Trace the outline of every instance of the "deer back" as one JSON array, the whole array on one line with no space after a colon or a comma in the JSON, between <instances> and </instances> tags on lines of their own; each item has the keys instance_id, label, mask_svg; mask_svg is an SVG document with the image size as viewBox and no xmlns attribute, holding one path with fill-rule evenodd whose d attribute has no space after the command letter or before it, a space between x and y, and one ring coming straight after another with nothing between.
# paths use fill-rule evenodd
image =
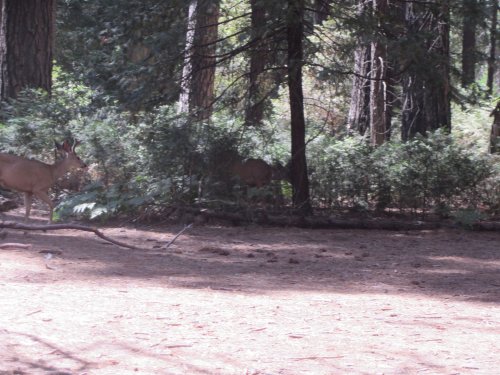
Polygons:
<instances>
[{"instance_id":1,"label":"deer back","mask_svg":"<svg viewBox=\"0 0 500 375\"><path fill-rule=\"evenodd\" d=\"M232 164L232 170L233 174L238 176L242 182L250 186L261 187L269 184L272 178L273 174L273 168L262 159L248 159L243 162L238 161Z\"/></svg>"},{"instance_id":2,"label":"deer back","mask_svg":"<svg viewBox=\"0 0 500 375\"><path fill-rule=\"evenodd\" d=\"M6 154L0 154L0 184L5 187L14 190L22 192L31 192L37 190L37 188L43 189L48 184L50 188L50 184L53 180L50 165L41 162L20 157L12 157L12 155Z\"/></svg>"}]
</instances>

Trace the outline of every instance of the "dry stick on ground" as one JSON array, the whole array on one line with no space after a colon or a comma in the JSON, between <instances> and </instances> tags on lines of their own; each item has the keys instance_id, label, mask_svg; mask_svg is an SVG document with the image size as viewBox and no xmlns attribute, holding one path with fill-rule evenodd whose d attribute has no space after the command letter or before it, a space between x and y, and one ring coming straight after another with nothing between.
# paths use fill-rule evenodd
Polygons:
<instances>
[{"instance_id":1,"label":"dry stick on ground","mask_svg":"<svg viewBox=\"0 0 500 375\"><path fill-rule=\"evenodd\" d=\"M9 221L0 221L0 228L4 228L22 230L61 230L68 229L79 230L83 231L92 232L97 236L108 242L112 243L121 247L137 250L149 250L138 247L116 240L112 239L101 232L98 229L81 225L69 224L58 224L36 225L30 225Z\"/></svg>"},{"instance_id":2,"label":"dry stick on ground","mask_svg":"<svg viewBox=\"0 0 500 375\"><path fill-rule=\"evenodd\" d=\"M170 245L172 245L174 242L183 232L192 227L193 224L192 223L190 224L185 226L173 239L169 241L165 248L166 249L168 249Z\"/></svg>"},{"instance_id":3,"label":"dry stick on ground","mask_svg":"<svg viewBox=\"0 0 500 375\"><path fill-rule=\"evenodd\" d=\"M150 250L128 244L111 238L106 236L101 232L98 229L81 225L69 224L59 224L37 225L30 225L9 221L0 221L0 228L4 228L22 230L56 230L71 229L92 232L97 236L109 242L122 247L137 250ZM169 241L165 248L168 249L180 235L188 229L192 227L193 224L189 224L182 229L173 239ZM0 245L0 249L7 245L14 245L18 247L30 246L31 245L15 244L6 244Z\"/></svg>"},{"instance_id":4,"label":"dry stick on ground","mask_svg":"<svg viewBox=\"0 0 500 375\"><path fill-rule=\"evenodd\" d=\"M31 248L31 244L13 243L2 243L4 244L0 244L0 249L5 249L16 248L27 249Z\"/></svg>"}]
</instances>

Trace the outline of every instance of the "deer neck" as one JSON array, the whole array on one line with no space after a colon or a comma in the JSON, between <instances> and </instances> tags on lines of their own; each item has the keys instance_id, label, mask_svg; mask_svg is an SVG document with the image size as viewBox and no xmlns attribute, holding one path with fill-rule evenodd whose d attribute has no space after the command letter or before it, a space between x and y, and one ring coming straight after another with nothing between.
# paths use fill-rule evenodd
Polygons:
<instances>
[{"instance_id":1,"label":"deer neck","mask_svg":"<svg viewBox=\"0 0 500 375\"><path fill-rule=\"evenodd\" d=\"M52 166L53 173L54 179L57 179L63 176L69 169L70 168L69 161L67 158L62 158L64 159L56 160L56 161Z\"/></svg>"}]
</instances>

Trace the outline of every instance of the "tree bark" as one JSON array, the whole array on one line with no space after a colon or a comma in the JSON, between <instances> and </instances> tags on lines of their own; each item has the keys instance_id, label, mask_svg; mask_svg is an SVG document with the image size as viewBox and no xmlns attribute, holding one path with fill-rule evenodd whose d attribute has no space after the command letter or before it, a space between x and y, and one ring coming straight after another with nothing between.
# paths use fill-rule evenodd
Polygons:
<instances>
[{"instance_id":1,"label":"tree bark","mask_svg":"<svg viewBox=\"0 0 500 375\"><path fill-rule=\"evenodd\" d=\"M382 37L383 22L382 20L388 11L388 0L373 0L373 11L378 24L377 27L379 35L373 40L371 47L371 71L370 94L370 143L375 146L383 144L386 140L387 128L386 130L387 121L386 117L387 113L386 105L387 101L386 89L387 89L386 75L387 69L387 47Z\"/></svg>"},{"instance_id":2,"label":"tree bark","mask_svg":"<svg viewBox=\"0 0 500 375\"><path fill-rule=\"evenodd\" d=\"M450 17L449 0L441 0L437 2L438 4L438 14L435 20L435 27L437 34L437 40L430 45L434 45L437 63L436 70L437 75L428 78L428 84L433 86L433 91L430 100L434 107L431 114L430 119L428 119L429 129L435 130L441 128L447 132L451 132L451 95L450 72ZM431 105L426 107L430 109ZM432 50L431 46L428 50Z\"/></svg>"},{"instance_id":3,"label":"tree bark","mask_svg":"<svg viewBox=\"0 0 500 375\"><path fill-rule=\"evenodd\" d=\"M290 100L292 151L291 168L291 176L293 192L293 205L305 215L311 214L311 206L309 192L309 184L305 151L306 147L305 140L305 122L303 100L302 76L303 56L304 16L305 0L288 0L287 34L288 48L287 58L288 82Z\"/></svg>"},{"instance_id":4,"label":"tree bark","mask_svg":"<svg viewBox=\"0 0 500 375\"><path fill-rule=\"evenodd\" d=\"M199 1L196 13L196 24L193 49L192 62L192 79L190 89L190 110L198 120L205 120L209 119L212 113L212 108L215 96L214 89L216 62L216 57L215 57L218 28L219 6L218 1L211 0Z\"/></svg>"},{"instance_id":5,"label":"tree bark","mask_svg":"<svg viewBox=\"0 0 500 375\"><path fill-rule=\"evenodd\" d=\"M369 130L370 118L369 104L370 98L370 82L368 78L371 67L371 62L370 58L371 54L371 47L366 45L364 46L358 46L355 51L354 74L351 92L351 99L348 117L348 128L351 133L357 132L363 136L368 128Z\"/></svg>"},{"instance_id":6,"label":"tree bark","mask_svg":"<svg viewBox=\"0 0 500 375\"><path fill-rule=\"evenodd\" d=\"M411 3L406 3L406 23L408 38L415 41L412 47L419 59L406 62L407 67L403 77L403 105L402 128L402 140L406 141L418 133L425 135L428 131L440 128L450 131L451 127L450 80L449 41L449 9L448 0L435 1L418 7ZM429 69L430 65L434 69Z\"/></svg>"},{"instance_id":7,"label":"tree bark","mask_svg":"<svg viewBox=\"0 0 500 375\"><path fill-rule=\"evenodd\" d=\"M2 0L3 9L0 13L0 99L16 98L23 88L41 88L50 93L52 85L52 73L53 45L55 18L55 0Z\"/></svg>"},{"instance_id":8,"label":"tree bark","mask_svg":"<svg viewBox=\"0 0 500 375\"><path fill-rule=\"evenodd\" d=\"M401 136L403 141L405 142L414 137L418 133L424 135L426 134L426 127L423 115L423 85L417 74L413 73L414 74L405 74L402 81L403 83L403 94L402 117L402 132Z\"/></svg>"},{"instance_id":9,"label":"tree bark","mask_svg":"<svg viewBox=\"0 0 500 375\"><path fill-rule=\"evenodd\" d=\"M6 94L8 89L7 54L6 25L6 0L0 0L0 101L6 98L7 96Z\"/></svg>"},{"instance_id":10,"label":"tree bark","mask_svg":"<svg viewBox=\"0 0 500 375\"><path fill-rule=\"evenodd\" d=\"M358 132L359 134L364 135L370 124L370 113L369 109L370 93L370 79L369 79L371 67L371 45L362 41L363 38L358 38L358 44L354 53L354 73L351 92L351 99L347 122L347 126L350 133ZM361 17L366 13L369 8L369 1L359 0L357 15Z\"/></svg>"},{"instance_id":11,"label":"tree bark","mask_svg":"<svg viewBox=\"0 0 500 375\"><path fill-rule=\"evenodd\" d=\"M192 53L196 23L195 17L198 0L191 0L188 9L188 15L184 56L184 62L180 86L181 87L181 91L179 99L178 110L181 113L189 113L190 84L192 71Z\"/></svg>"},{"instance_id":12,"label":"tree bark","mask_svg":"<svg viewBox=\"0 0 500 375\"><path fill-rule=\"evenodd\" d=\"M194 17L196 22L191 51L191 71L189 87L189 111L197 120L201 121L209 119L212 113L213 105L215 96L214 89L216 62L216 47L218 31L219 3L217 0L198 0Z\"/></svg>"},{"instance_id":13,"label":"tree bark","mask_svg":"<svg viewBox=\"0 0 500 375\"><path fill-rule=\"evenodd\" d=\"M490 31L490 39L489 54L488 63L487 86L487 90L490 95L494 94L493 93L494 79L496 71L496 49L497 37L496 39L497 31L497 22L499 3L498 5L498 0L492 0L491 18Z\"/></svg>"},{"instance_id":14,"label":"tree bark","mask_svg":"<svg viewBox=\"0 0 500 375\"><path fill-rule=\"evenodd\" d=\"M478 19L478 7L477 0L463 0L463 16L462 39L462 86L465 87L475 82L476 51L476 31Z\"/></svg>"},{"instance_id":15,"label":"tree bark","mask_svg":"<svg viewBox=\"0 0 500 375\"><path fill-rule=\"evenodd\" d=\"M266 10L261 1L257 0L251 0L251 22L253 45L250 51L250 64L249 81L248 104L246 108L245 119L246 126L257 126L261 125L264 117L265 101L267 97L264 73L266 65L269 59L265 41L262 37L265 35L266 21Z\"/></svg>"},{"instance_id":16,"label":"tree bark","mask_svg":"<svg viewBox=\"0 0 500 375\"><path fill-rule=\"evenodd\" d=\"M490 153L495 154L500 152L500 101L498 101L495 109L491 112L490 116L493 117L493 121L491 129L490 138Z\"/></svg>"}]
</instances>

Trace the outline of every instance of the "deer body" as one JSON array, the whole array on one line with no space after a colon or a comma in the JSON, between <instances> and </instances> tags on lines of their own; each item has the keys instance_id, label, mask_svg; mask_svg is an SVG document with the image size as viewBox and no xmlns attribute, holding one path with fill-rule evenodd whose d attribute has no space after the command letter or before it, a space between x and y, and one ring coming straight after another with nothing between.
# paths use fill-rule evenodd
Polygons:
<instances>
[{"instance_id":1,"label":"deer body","mask_svg":"<svg viewBox=\"0 0 500 375\"><path fill-rule=\"evenodd\" d=\"M24 193L25 207L26 211L24 219L28 220L31 211L32 197L34 196L46 203L49 207L49 222L52 223L52 216L54 205L48 194L48 190L55 184L56 180L62 176L72 168L85 168L86 164L77 156L74 150L76 143L71 147L66 140L62 146L56 144L57 149L63 153L64 157L53 164L48 164L38 161L25 158L10 154L0 153L0 185L9 189Z\"/></svg>"},{"instance_id":2,"label":"deer body","mask_svg":"<svg viewBox=\"0 0 500 375\"><path fill-rule=\"evenodd\" d=\"M283 167L280 168L271 166L261 159L248 159L244 162L238 161L234 162L231 168L232 173L238 176L242 182L249 186L259 188L269 184L273 180L286 179L286 174Z\"/></svg>"}]
</instances>

